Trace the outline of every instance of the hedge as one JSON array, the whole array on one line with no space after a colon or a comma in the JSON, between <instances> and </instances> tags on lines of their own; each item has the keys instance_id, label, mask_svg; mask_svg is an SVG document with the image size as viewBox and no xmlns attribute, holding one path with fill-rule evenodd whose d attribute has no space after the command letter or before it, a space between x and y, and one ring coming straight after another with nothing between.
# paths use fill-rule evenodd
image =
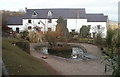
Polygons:
<instances>
[{"instance_id":1,"label":"hedge","mask_svg":"<svg viewBox=\"0 0 120 77\"><path fill-rule=\"evenodd\" d=\"M29 42L25 41L18 41L20 42L16 42L16 45L22 49L24 51L30 54L30 46Z\"/></svg>"}]
</instances>

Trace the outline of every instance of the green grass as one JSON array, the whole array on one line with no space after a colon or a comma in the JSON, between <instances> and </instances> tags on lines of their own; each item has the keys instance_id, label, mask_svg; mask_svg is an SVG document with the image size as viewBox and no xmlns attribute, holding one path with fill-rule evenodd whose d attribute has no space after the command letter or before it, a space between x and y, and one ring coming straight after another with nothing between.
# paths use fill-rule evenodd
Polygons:
<instances>
[{"instance_id":1,"label":"green grass","mask_svg":"<svg viewBox=\"0 0 120 77\"><path fill-rule=\"evenodd\" d=\"M93 39L85 38L81 38L79 39L80 43L88 43L93 44Z\"/></svg>"},{"instance_id":2,"label":"green grass","mask_svg":"<svg viewBox=\"0 0 120 77\"><path fill-rule=\"evenodd\" d=\"M2 57L3 61L5 64L9 74L12 75L51 75L53 74L49 71L48 70L48 69L44 67L46 66L43 66L43 65L39 60L35 58L23 51L18 47L13 45L12 42L18 41L14 39L3 39L2 48L3 49L2 52Z\"/></svg>"}]
</instances>

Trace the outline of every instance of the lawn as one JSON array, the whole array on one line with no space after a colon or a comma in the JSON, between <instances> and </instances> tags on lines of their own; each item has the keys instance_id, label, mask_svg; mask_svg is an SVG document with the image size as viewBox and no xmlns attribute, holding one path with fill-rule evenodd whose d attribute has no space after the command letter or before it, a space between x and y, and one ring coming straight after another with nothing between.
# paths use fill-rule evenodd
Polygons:
<instances>
[{"instance_id":1,"label":"lawn","mask_svg":"<svg viewBox=\"0 0 120 77\"><path fill-rule=\"evenodd\" d=\"M39 60L35 58L23 51L18 47L13 45L12 42L18 41L14 39L3 39L2 42L3 40L2 47L2 57L4 64L5 64L9 74L12 75L52 75L52 73L46 68L45 67Z\"/></svg>"}]
</instances>

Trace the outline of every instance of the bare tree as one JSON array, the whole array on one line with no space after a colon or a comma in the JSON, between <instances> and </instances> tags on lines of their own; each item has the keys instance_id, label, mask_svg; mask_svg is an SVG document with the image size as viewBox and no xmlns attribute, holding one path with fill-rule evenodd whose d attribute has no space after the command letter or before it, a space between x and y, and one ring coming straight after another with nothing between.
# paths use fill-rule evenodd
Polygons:
<instances>
[{"instance_id":1,"label":"bare tree","mask_svg":"<svg viewBox=\"0 0 120 77\"><path fill-rule=\"evenodd\" d=\"M96 33L96 38L98 34L99 35L102 37L102 34L105 29L105 28L101 26L97 27L99 26L94 26L93 28L92 26L92 31Z\"/></svg>"}]
</instances>

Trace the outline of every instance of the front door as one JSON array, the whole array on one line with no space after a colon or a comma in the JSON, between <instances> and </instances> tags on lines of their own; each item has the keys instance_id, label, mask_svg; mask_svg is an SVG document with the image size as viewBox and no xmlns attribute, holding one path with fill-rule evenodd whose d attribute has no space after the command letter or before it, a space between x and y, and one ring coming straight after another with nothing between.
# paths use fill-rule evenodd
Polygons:
<instances>
[{"instance_id":1,"label":"front door","mask_svg":"<svg viewBox=\"0 0 120 77\"><path fill-rule=\"evenodd\" d=\"M93 32L93 38L95 38L95 34L97 33Z\"/></svg>"}]
</instances>

